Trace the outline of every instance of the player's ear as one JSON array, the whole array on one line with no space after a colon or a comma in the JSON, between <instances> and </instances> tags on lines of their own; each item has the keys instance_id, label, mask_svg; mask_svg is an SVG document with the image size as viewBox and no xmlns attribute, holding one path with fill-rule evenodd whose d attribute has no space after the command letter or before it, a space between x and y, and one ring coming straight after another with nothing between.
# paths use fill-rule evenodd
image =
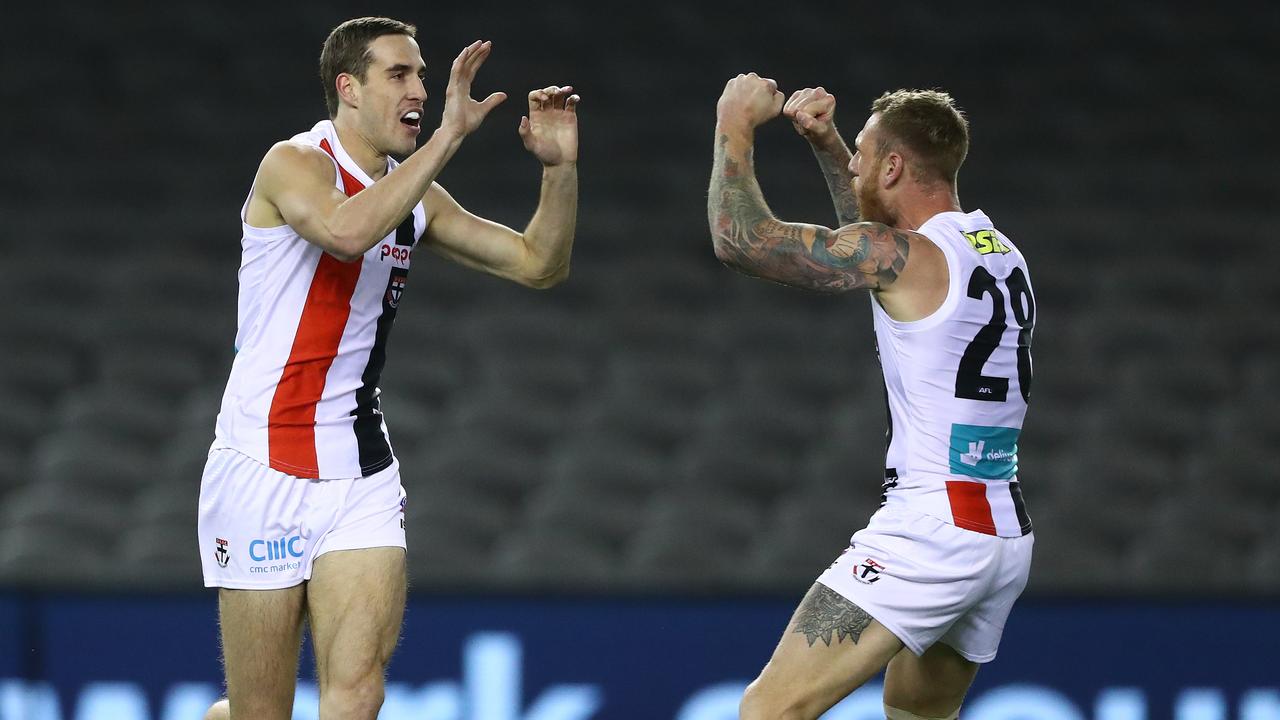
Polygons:
<instances>
[{"instance_id":1,"label":"player's ear","mask_svg":"<svg viewBox=\"0 0 1280 720\"><path fill-rule=\"evenodd\" d=\"M336 89L340 100L354 107L359 107L360 87L359 79L353 75L348 73L339 73L335 80Z\"/></svg>"},{"instance_id":2,"label":"player's ear","mask_svg":"<svg viewBox=\"0 0 1280 720\"><path fill-rule=\"evenodd\" d=\"M885 161L881 177L882 186L887 189L897 183L902 177L905 172L905 161L903 157L896 152L889 152Z\"/></svg>"}]
</instances>

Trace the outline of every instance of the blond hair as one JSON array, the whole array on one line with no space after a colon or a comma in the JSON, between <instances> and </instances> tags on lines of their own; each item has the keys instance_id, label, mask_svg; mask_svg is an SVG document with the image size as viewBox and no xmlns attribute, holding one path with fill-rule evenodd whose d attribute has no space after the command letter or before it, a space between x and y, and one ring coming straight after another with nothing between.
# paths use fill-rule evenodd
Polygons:
<instances>
[{"instance_id":1,"label":"blond hair","mask_svg":"<svg viewBox=\"0 0 1280 720\"><path fill-rule=\"evenodd\" d=\"M900 90L885 93L871 104L872 113L881 113L879 124L882 136L878 154L898 144L902 145L910 152L916 170L923 175L922 180L941 180L954 188L959 170L967 155L969 140L967 119L948 93L937 90Z\"/></svg>"}]
</instances>

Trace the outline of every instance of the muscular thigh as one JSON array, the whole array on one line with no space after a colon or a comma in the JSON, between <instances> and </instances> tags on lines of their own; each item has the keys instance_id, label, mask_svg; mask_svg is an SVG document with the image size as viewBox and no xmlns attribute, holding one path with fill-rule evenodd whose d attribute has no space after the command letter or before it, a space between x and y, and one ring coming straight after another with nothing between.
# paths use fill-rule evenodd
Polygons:
<instances>
[{"instance_id":1,"label":"muscular thigh","mask_svg":"<svg viewBox=\"0 0 1280 720\"><path fill-rule=\"evenodd\" d=\"M920 657L905 649L890 661L885 678L884 700L886 705L913 713L922 717L946 717L959 708L980 666L966 659L949 646L941 642L933 645Z\"/></svg>"},{"instance_id":2,"label":"muscular thigh","mask_svg":"<svg viewBox=\"0 0 1280 720\"><path fill-rule=\"evenodd\" d=\"M406 599L405 550L398 547L373 548L329 552L317 559L307 593L307 604L316 656L318 676L322 689L331 681L371 672L381 672L386 666L398 640Z\"/></svg>"},{"instance_id":3,"label":"muscular thigh","mask_svg":"<svg viewBox=\"0 0 1280 720\"><path fill-rule=\"evenodd\" d=\"M300 585L291 588L272 590L241 590L221 589L219 593L219 613L228 696L236 710L236 717L271 719L287 719L291 715L301 635L304 598L304 588Z\"/></svg>"},{"instance_id":4,"label":"muscular thigh","mask_svg":"<svg viewBox=\"0 0 1280 720\"><path fill-rule=\"evenodd\" d=\"M775 707L797 709L805 716L816 717L882 670L886 664L903 646L900 640L850 600L820 583L815 583L799 605L773 655L756 682L756 689Z\"/></svg>"}]
</instances>

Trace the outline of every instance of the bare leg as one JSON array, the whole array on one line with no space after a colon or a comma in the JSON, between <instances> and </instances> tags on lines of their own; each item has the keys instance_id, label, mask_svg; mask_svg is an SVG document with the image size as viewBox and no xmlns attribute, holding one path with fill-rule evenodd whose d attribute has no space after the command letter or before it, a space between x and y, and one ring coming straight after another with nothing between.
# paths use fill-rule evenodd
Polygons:
<instances>
[{"instance_id":1,"label":"bare leg","mask_svg":"<svg viewBox=\"0 0 1280 720\"><path fill-rule=\"evenodd\" d=\"M900 709L925 718L951 718L959 708L980 666L966 659L949 646L937 642L921 656L916 656L908 651L901 652L889 662L884 689L884 702L887 707Z\"/></svg>"},{"instance_id":2,"label":"bare leg","mask_svg":"<svg viewBox=\"0 0 1280 720\"><path fill-rule=\"evenodd\" d=\"M903 647L901 641L852 602L820 583L815 583L801 602L769 662L747 690L740 707L740 720L807 719L816 718L880 671Z\"/></svg>"},{"instance_id":3,"label":"bare leg","mask_svg":"<svg viewBox=\"0 0 1280 720\"><path fill-rule=\"evenodd\" d=\"M282 590L219 590L220 622L229 703L236 710L233 716L228 708L226 716L241 720L290 720L295 694L298 657L301 640L304 587L300 585ZM208 713L219 712L219 704L215 704ZM206 717L219 718L215 713Z\"/></svg>"},{"instance_id":4,"label":"bare leg","mask_svg":"<svg viewBox=\"0 0 1280 720\"><path fill-rule=\"evenodd\" d=\"M308 604L320 692L320 720L375 720L384 699L384 673L398 640L406 598L405 550L396 546L329 552L317 559L308 588Z\"/></svg>"}]
</instances>

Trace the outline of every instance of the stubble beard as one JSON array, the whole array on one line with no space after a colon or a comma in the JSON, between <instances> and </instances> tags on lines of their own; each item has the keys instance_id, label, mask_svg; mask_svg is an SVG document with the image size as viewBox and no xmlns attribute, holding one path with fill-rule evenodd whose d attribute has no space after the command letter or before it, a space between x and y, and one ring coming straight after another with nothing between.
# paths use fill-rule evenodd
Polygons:
<instances>
[{"instance_id":1,"label":"stubble beard","mask_svg":"<svg viewBox=\"0 0 1280 720\"><path fill-rule=\"evenodd\" d=\"M860 182L854 190L858 205L858 220L865 222L875 222L893 227L897 219L889 210L877 191L873 183Z\"/></svg>"}]
</instances>

